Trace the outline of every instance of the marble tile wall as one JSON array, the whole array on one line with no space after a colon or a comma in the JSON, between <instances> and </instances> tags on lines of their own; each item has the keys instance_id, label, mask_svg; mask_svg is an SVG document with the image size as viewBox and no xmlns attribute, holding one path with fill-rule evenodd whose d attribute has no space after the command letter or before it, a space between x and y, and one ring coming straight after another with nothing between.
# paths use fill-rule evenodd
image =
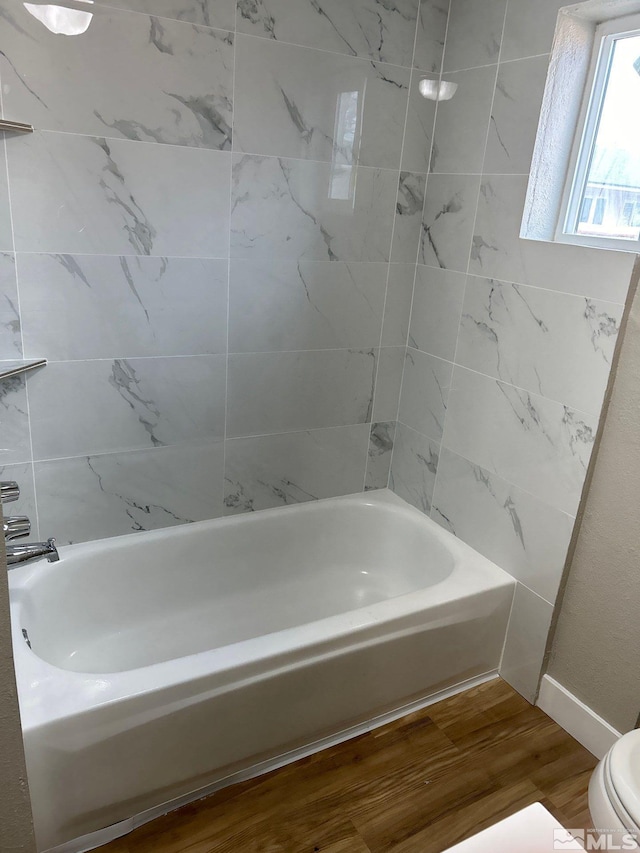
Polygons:
<instances>
[{"instance_id":1,"label":"marble tile wall","mask_svg":"<svg viewBox=\"0 0 640 853\"><path fill-rule=\"evenodd\" d=\"M1 474L19 479L24 496L14 509L31 515L35 536L55 535L63 544L387 486L394 441L436 106L418 95L418 80L441 71L450 0L324 0L268 0L107 0L91 4L62 0L55 5L7 0L0 10L0 76L3 116L35 125L36 134L0 139L0 358L47 357L46 369L0 387ZM430 410L405 403L417 429L428 429ZM448 388L452 373L434 360L433 378ZM403 429L398 439L413 449L426 440ZM424 450L429 478L436 459L437 439Z\"/></svg>"},{"instance_id":2,"label":"marble tile wall","mask_svg":"<svg viewBox=\"0 0 640 853\"><path fill-rule=\"evenodd\" d=\"M523 241L518 236L557 12L562 0L452 0L443 64L443 79L459 84L453 100L438 103L425 201L391 477L394 490L513 575L518 583L503 666L504 676L530 700L535 694L546 637L597 426L635 256L571 246Z\"/></svg>"}]
</instances>

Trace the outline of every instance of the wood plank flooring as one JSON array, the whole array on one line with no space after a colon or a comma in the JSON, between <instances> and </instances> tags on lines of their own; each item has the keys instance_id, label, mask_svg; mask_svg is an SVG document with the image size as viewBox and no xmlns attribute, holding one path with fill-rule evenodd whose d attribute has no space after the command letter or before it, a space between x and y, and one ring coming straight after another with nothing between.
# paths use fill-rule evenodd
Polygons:
<instances>
[{"instance_id":1,"label":"wood plank flooring","mask_svg":"<svg viewBox=\"0 0 640 853\"><path fill-rule=\"evenodd\" d=\"M538 800L566 827L591 827L587 804L588 780L597 760L536 707L532 707L499 678L445 700L398 721L259 778L235 785L161 818L104 847L100 853L308 853L437 853Z\"/></svg>"}]
</instances>

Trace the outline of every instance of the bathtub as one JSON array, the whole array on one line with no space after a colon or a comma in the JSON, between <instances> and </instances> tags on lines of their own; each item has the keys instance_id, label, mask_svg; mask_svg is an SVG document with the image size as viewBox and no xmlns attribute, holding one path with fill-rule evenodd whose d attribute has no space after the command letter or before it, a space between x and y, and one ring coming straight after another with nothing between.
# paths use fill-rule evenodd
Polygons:
<instances>
[{"instance_id":1,"label":"bathtub","mask_svg":"<svg viewBox=\"0 0 640 853\"><path fill-rule=\"evenodd\" d=\"M85 851L155 816L241 778L263 771L425 704L443 690L496 672L500 660L513 593L512 578L394 495L387 491L334 499L61 548L61 561L18 568L9 573L13 641L28 771L39 850Z\"/></svg>"}]
</instances>

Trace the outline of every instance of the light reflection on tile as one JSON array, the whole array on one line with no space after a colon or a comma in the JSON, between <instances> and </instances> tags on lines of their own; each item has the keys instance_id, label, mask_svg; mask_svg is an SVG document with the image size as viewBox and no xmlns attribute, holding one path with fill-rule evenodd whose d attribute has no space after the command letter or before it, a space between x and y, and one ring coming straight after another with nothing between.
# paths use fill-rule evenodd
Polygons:
<instances>
[{"instance_id":1,"label":"light reflection on tile","mask_svg":"<svg viewBox=\"0 0 640 853\"><path fill-rule=\"evenodd\" d=\"M353 171L332 170L331 164L246 155L234 155L231 228L231 257L345 261L389 261L389 256L397 187L397 172L360 167Z\"/></svg>"},{"instance_id":2,"label":"light reflection on tile","mask_svg":"<svg viewBox=\"0 0 640 853\"><path fill-rule=\"evenodd\" d=\"M358 165L377 166L395 169L399 168L410 75L409 70L353 58L240 35L237 39L234 116L235 150L251 153L304 158L329 162L342 166Z\"/></svg>"}]
</instances>

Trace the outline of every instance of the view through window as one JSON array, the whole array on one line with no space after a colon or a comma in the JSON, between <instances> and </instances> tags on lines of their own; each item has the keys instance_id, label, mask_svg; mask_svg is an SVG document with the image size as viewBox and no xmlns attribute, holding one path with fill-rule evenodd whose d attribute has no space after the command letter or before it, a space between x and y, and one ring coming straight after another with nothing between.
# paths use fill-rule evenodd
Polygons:
<instances>
[{"instance_id":1,"label":"view through window","mask_svg":"<svg viewBox=\"0 0 640 853\"><path fill-rule=\"evenodd\" d=\"M585 117L584 128L564 229L566 234L611 240L636 241L640 240L640 19L611 22L601 28L595 42L598 54L589 107ZM636 29L619 29L633 24Z\"/></svg>"}]
</instances>

